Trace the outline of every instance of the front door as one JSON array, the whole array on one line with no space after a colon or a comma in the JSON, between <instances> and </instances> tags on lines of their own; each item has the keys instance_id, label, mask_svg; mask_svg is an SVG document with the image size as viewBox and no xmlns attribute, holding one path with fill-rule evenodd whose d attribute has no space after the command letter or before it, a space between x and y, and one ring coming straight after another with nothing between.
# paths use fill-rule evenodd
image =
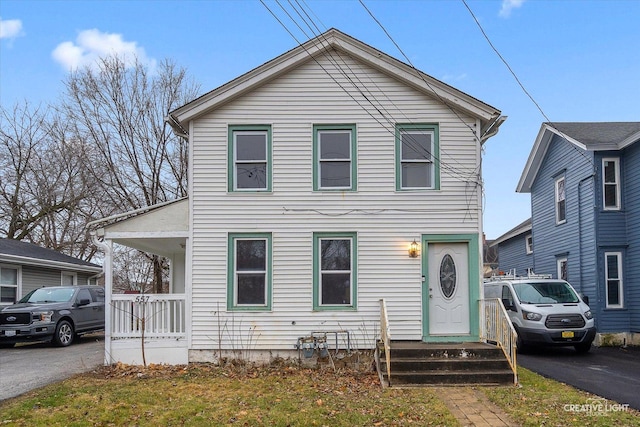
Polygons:
<instances>
[{"instance_id":1,"label":"front door","mask_svg":"<svg viewBox=\"0 0 640 427\"><path fill-rule=\"evenodd\" d=\"M440 242L428 244L428 275L425 290L428 294L428 332L430 336L445 336L470 335L469 284L469 245L465 242Z\"/></svg>"}]
</instances>

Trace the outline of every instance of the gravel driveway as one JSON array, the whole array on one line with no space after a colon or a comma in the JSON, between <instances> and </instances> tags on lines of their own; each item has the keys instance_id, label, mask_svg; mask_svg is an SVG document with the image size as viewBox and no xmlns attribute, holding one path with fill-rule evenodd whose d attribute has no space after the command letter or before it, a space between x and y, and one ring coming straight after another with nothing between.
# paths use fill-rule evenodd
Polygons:
<instances>
[{"instance_id":1,"label":"gravel driveway","mask_svg":"<svg viewBox=\"0 0 640 427\"><path fill-rule=\"evenodd\" d=\"M104 358L104 333L85 335L71 346L62 348L54 347L47 343L21 344L13 348L0 348L0 401L17 396L45 385L65 379L75 374L89 371L103 364Z\"/></svg>"}]
</instances>

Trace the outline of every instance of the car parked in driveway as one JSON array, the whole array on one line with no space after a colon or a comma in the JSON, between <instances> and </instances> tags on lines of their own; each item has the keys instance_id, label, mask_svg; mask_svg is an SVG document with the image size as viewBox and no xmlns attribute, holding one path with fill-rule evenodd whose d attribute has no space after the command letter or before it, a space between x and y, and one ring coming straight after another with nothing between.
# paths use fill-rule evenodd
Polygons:
<instances>
[{"instance_id":1,"label":"car parked in driveway","mask_svg":"<svg viewBox=\"0 0 640 427\"><path fill-rule=\"evenodd\" d=\"M57 346L67 346L73 343L76 336L95 331L104 330L105 322L105 294L103 288L96 286L56 286L36 289L25 296L15 304L3 308L0 312L0 346L11 346L15 343L29 341L50 341Z\"/></svg>"}]
</instances>

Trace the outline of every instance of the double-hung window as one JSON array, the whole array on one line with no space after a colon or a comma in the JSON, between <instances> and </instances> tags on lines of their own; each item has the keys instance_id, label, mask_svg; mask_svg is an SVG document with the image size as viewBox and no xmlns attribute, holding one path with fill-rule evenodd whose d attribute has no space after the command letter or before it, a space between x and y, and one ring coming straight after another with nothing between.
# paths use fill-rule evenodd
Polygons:
<instances>
[{"instance_id":1,"label":"double-hung window","mask_svg":"<svg viewBox=\"0 0 640 427\"><path fill-rule=\"evenodd\" d=\"M623 308L623 291L622 268L622 252L605 252L605 266L606 288L606 308Z\"/></svg>"},{"instance_id":2,"label":"double-hung window","mask_svg":"<svg viewBox=\"0 0 640 427\"><path fill-rule=\"evenodd\" d=\"M603 206L605 210L620 210L620 176L619 159L615 158L604 158L602 162L603 199Z\"/></svg>"},{"instance_id":3,"label":"double-hung window","mask_svg":"<svg viewBox=\"0 0 640 427\"><path fill-rule=\"evenodd\" d=\"M315 310L332 309L356 309L356 301L357 279L356 256L357 238L356 233L314 233L314 290L313 294Z\"/></svg>"},{"instance_id":4,"label":"double-hung window","mask_svg":"<svg viewBox=\"0 0 640 427\"><path fill-rule=\"evenodd\" d=\"M229 158L228 175L229 191L271 191L271 127L267 125L262 125L244 126L229 126Z\"/></svg>"},{"instance_id":5,"label":"double-hung window","mask_svg":"<svg viewBox=\"0 0 640 427\"><path fill-rule=\"evenodd\" d=\"M396 126L396 186L398 190L425 189L439 189L439 146L438 125L405 124Z\"/></svg>"},{"instance_id":6,"label":"double-hung window","mask_svg":"<svg viewBox=\"0 0 640 427\"><path fill-rule=\"evenodd\" d=\"M528 234L525 238L526 248L526 253L528 254L532 254L533 252L533 245L532 234Z\"/></svg>"},{"instance_id":7,"label":"double-hung window","mask_svg":"<svg viewBox=\"0 0 640 427\"><path fill-rule=\"evenodd\" d=\"M556 210L555 208L556 216L556 224L561 224L566 222L566 204L565 181L565 177L563 176L556 179L555 184L555 202Z\"/></svg>"},{"instance_id":8,"label":"double-hung window","mask_svg":"<svg viewBox=\"0 0 640 427\"><path fill-rule=\"evenodd\" d=\"M314 190L339 190L344 191L356 190L357 167L356 162L357 155L356 146L356 125L314 125Z\"/></svg>"},{"instance_id":9,"label":"double-hung window","mask_svg":"<svg viewBox=\"0 0 640 427\"><path fill-rule=\"evenodd\" d=\"M20 271L18 267L0 265L0 305L7 304L12 304L17 301L18 293L18 288Z\"/></svg>"},{"instance_id":10,"label":"double-hung window","mask_svg":"<svg viewBox=\"0 0 640 427\"><path fill-rule=\"evenodd\" d=\"M267 233L248 234L244 233L229 234L228 269L228 282L227 305L229 310L271 310L271 234Z\"/></svg>"}]
</instances>

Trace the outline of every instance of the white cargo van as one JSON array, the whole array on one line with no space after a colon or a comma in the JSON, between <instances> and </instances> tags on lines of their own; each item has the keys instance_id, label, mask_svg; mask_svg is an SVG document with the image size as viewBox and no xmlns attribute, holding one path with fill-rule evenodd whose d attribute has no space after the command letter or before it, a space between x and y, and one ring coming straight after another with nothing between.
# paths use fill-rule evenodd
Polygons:
<instances>
[{"instance_id":1,"label":"white cargo van","mask_svg":"<svg viewBox=\"0 0 640 427\"><path fill-rule=\"evenodd\" d=\"M518 336L517 346L519 351L524 352L529 346L573 346L577 352L582 353L588 352L595 337L596 331L593 317L587 302L580 298L575 290L568 282L538 275L526 277L498 276L484 282L484 299L501 299L505 307Z\"/></svg>"}]
</instances>

